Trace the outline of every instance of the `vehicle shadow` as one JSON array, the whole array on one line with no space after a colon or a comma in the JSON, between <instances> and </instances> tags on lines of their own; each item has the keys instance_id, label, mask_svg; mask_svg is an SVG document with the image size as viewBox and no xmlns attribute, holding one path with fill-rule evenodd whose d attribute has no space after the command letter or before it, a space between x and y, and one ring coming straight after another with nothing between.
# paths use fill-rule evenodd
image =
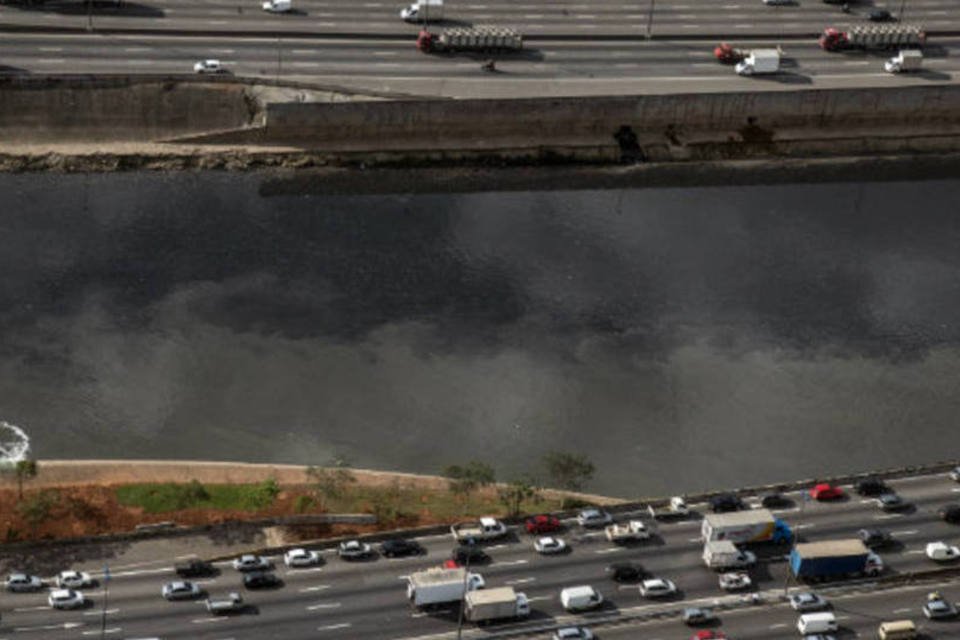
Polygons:
<instances>
[{"instance_id":1,"label":"vehicle shadow","mask_svg":"<svg viewBox=\"0 0 960 640\"><path fill-rule=\"evenodd\" d=\"M797 85L808 85L813 83L812 77L796 72L782 71L774 74L758 74L749 77L753 80L773 82L782 84ZM830 502L840 502L840 500L834 500Z\"/></svg>"},{"instance_id":2,"label":"vehicle shadow","mask_svg":"<svg viewBox=\"0 0 960 640\"><path fill-rule=\"evenodd\" d=\"M135 2L94 1L89 8L87 2L57 2L35 3L18 3L5 5L25 11L48 13L54 13L71 16L81 16L86 15L92 11L97 17L106 15L118 17L141 18L165 18L165 10L156 7Z\"/></svg>"},{"instance_id":3,"label":"vehicle shadow","mask_svg":"<svg viewBox=\"0 0 960 640\"><path fill-rule=\"evenodd\" d=\"M92 560L100 561L115 558L128 551L131 546L131 542L114 542L110 543L86 545L80 544L27 546L10 553L0 554L0 571L6 572L21 571L43 575L53 575L67 567L74 566Z\"/></svg>"},{"instance_id":4,"label":"vehicle shadow","mask_svg":"<svg viewBox=\"0 0 960 640\"><path fill-rule=\"evenodd\" d=\"M919 70L908 74L915 76L924 80L940 82L952 80L949 74L943 72L928 70Z\"/></svg>"},{"instance_id":5,"label":"vehicle shadow","mask_svg":"<svg viewBox=\"0 0 960 640\"><path fill-rule=\"evenodd\" d=\"M26 69L5 65L0 64L0 76L7 75L28 75L32 72Z\"/></svg>"}]
</instances>

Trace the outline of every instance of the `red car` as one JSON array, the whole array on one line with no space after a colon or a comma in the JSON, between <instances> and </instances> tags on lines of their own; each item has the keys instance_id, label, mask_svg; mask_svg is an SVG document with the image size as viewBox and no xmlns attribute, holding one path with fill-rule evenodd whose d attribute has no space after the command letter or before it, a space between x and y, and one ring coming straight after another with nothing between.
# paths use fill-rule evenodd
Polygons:
<instances>
[{"instance_id":1,"label":"red car","mask_svg":"<svg viewBox=\"0 0 960 640\"><path fill-rule=\"evenodd\" d=\"M443 566L444 569L455 569L461 566L456 560L452 559L448 559L444 561Z\"/></svg>"},{"instance_id":2,"label":"red car","mask_svg":"<svg viewBox=\"0 0 960 640\"><path fill-rule=\"evenodd\" d=\"M561 528L561 523L557 517L545 514L537 514L526 519L525 524L526 531L531 534L551 533L557 531Z\"/></svg>"},{"instance_id":3,"label":"red car","mask_svg":"<svg viewBox=\"0 0 960 640\"><path fill-rule=\"evenodd\" d=\"M843 490L838 486L834 486L828 483L823 483L815 485L810 491L809 494L813 499L820 501L831 500L842 498L844 495Z\"/></svg>"},{"instance_id":4,"label":"red car","mask_svg":"<svg viewBox=\"0 0 960 640\"><path fill-rule=\"evenodd\" d=\"M724 640L727 638L723 632L712 630L699 630L690 637L690 640Z\"/></svg>"}]
</instances>

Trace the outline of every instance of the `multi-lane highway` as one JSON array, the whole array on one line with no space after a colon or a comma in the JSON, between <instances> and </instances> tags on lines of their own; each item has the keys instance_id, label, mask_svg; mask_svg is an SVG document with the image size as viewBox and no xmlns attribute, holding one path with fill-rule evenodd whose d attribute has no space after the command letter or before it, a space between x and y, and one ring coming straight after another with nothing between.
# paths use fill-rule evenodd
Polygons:
<instances>
[{"instance_id":1,"label":"multi-lane highway","mask_svg":"<svg viewBox=\"0 0 960 640\"><path fill-rule=\"evenodd\" d=\"M252 607L248 614L218 618L210 617L199 602L166 603L160 596L161 585L172 577L170 560L113 566L104 628L118 637L209 638L298 638L335 637L367 638L450 637L456 626L454 610L429 615L412 610L405 599L404 576L418 569L437 565L449 555L453 543L446 534L422 539L427 555L394 560L379 557L367 562L345 562L324 551L325 564L314 569L288 570L274 557L286 585L277 590L245 593ZM534 553L530 536L520 533L487 548L493 561L479 568L489 586L512 585L530 596L535 613L529 621L493 627L536 629L580 619L618 619L687 603L713 603L730 597L719 589L716 574L702 565L698 517L672 523L647 523L657 531L653 540L631 547L612 546L601 533L582 531L571 522L563 535L573 548L571 553L553 558ZM935 566L924 554L924 545L931 540L959 541L960 527L942 522L935 513L940 506L960 500L960 487L943 474L898 480L891 483L916 508L900 514L882 513L873 502L854 496L845 502L820 504L802 500L799 493L790 494L795 506L776 512L793 526L803 541L853 536L861 527L881 527L892 533L896 543L882 552L889 573L915 572ZM43 630L43 638L74 638L99 634L104 594L100 587L88 593L94 606L83 612L51 612L45 605L45 594L5 594L2 599L3 619L0 638ZM683 596L663 604L641 600L635 584L615 584L603 571L609 563L624 560L639 562L652 574L676 581ZM723 626L738 631L738 637L777 637L768 633L796 618L781 605L754 614L725 612ZM789 580L782 549L770 554L750 573L758 590L773 602L784 590L800 588ZM591 583L605 595L609 605L600 612L579 617L563 613L557 598L561 587ZM920 595L878 598L879 616L917 617ZM213 595L241 589L239 575L223 562L220 575L200 582ZM870 623L872 614L850 613L849 625L853 631ZM960 623L938 627L960 636ZM669 635L679 635L680 622L675 620L664 628L676 628ZM97 573L97 562L85 567Z\"/></svg>"}]
</instances>

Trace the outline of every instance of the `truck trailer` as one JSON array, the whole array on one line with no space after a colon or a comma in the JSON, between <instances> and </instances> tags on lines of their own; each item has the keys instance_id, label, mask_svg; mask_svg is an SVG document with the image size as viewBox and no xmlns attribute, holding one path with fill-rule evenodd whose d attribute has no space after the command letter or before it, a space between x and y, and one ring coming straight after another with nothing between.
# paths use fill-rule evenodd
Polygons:
<instances>
[{"instance_id":1,"label":"truck trailer","mask_svg":"<svg viewBox=\"0 0 960 640\"><path fill-rule=\"evenodd\" d=\"M786 522L777 518L767 509L755 509L753 510L705 515L701 529L701 537L704 542L723 540L729 541L735 544L746 544L770 542L775 543L789 543L792 539L792 532Z\"/></svg>"},{"instance_id":2,"label":"truck trailer","mask_svg":"<svg viewBox=\"0 0 960 640\"><path fill-rule=\"evenodd\" d=\"M526 594L515 592L512 586L492 589L467 592L464 598L465 603L464 614L465 619L472 622L480 623L497 619L524 618L530 615L529 603Z\"/></svg>"},{"instance_id":3,"label":"truck trailer","mask_svg":"<svg viewBox=\"0 0 960 640\"><path fill-rule=\"evenodd\" d=\"M878 575L883 569L883 563L879 556L871 551L858 539L842 539L796 544L790 555L790 566L794 577L814 580L865 575L872 576Z\"/></svg>"},{"instance_id":4,"label":"truck trailer","mask_svg":"<svg viewBox=\"0 0 960 640\"><path fill-rule=\"evenodd\" d=\"M922 27L906 25L862 25L851 27L845 31L833 27L829 27L825 29L819 39L820 46L827 51L838 51L850 49L884 49L914 47L920 47L925 43L926 35Z\"/></svg>"},{"instance_id":5,"label":"truck trailer","mask_svg":"<svg viewBox=\"0 0 960 640\"><path fill-rule=\"evenodd\" d=\"M408 598L415 607L425 607L459 601L463 599L465 592L472 591L482 583L482 578L477 574L468 574L464 568L447 569L443 568L433 568L413 573L408 576L407 594Z\"/></svg>"},{"instance_id":6,"label":"truck trailer","mask_svg":"<svg viewBox=\"0 0 960 640\"><path fill-rule=\"evenodd\" d=\"M491 51L516 51L522 49L522 36L515 29L488 25L482 25L466 28L457 28L447 29L437 34L424 29L420 31L417 41L417 48L421 51L427 53L436 53L466 51L478 52Z\"/></svg>"}]
</instances>

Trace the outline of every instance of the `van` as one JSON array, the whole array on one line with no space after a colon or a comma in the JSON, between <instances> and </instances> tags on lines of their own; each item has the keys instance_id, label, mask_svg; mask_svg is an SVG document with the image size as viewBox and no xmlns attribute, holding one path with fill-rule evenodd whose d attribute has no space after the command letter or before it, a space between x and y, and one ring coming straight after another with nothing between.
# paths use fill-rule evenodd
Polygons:
<instances>
[{"instance_id":1,"label":"van","mask_svg":"<svg viewBox=\"0 0 960 640\"><path fill-rule=\"evenodd\" d=\"M400 16L404 21L413 23L418 22L434 22L443 20L443 0L418 0L401 10Z\"/></svg>"},{"instance_id":2,"label":"van","mask_svg":"<svg viewBox=\"0 0 960 640\"><path fill-rule=\"evenodd\" d=\"M799 617L797 624L798 631L803 635L833 632L837 631L838 627L836 619L832 612L818 612L814 613L804 614Z\"/></svg>"},{"instance_id":3,"label":"van","mask_svg":"<svg viewBox=\"0 0 960 640\"><path fill-rule=\"evenodd\" d=\"M562 590L560 596L561 603L564 609L569 612L588 610L598 608L603 602L603 596L591 586L577 586L575 587L569 587Z\"/></svg>"},{"instance_id":4,"label":"van","mask_svg":"<svg viewBox=\"0 0 960 640\"><path fill-rule=\"evenodd\" d=\"M878 633L879 640L912 640L917 637L916 626L911 620L901 620L897 621L883 622L879 625Z\"/></svg>"}]
</instances>

